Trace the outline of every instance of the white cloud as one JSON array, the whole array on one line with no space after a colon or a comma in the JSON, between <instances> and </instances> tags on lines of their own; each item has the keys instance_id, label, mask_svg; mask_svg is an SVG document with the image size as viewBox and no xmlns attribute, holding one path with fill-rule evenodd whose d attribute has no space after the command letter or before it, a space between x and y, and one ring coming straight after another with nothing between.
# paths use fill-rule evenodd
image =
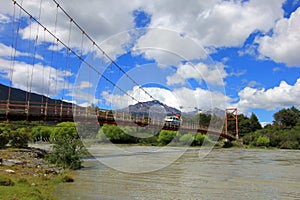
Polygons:
<instances>
[{"instance_id":1,"label":"white cloud","mask_svg":"<svg viewBox=\"0 0 300 200\"><path fill-rule=\"evenodd\" d=\"M135 0L129 3L126 1L99 1L95 0L79 2L64 0L59 2L62 7L84 28L87 33L91 36L99 43L115 35L135 27L133 12L135 10L143 10L151 15L151 20L150 27L158 27L173 30L193 38L199 42L204 46L222 47L241 46L251 33L258 30L264 32L266 32L273 27L275 21L281 17L283 13L281 7L283 0L273 1L275 0L253 0L244 2L240 1L228 1L210 0L181 2L181 0L167 0L163 1L157 0L151 2L151 4ZM57 22L55 21L57 9L52 1L42 1L42 11L39 19L50 31L54 33L65 43L69 43L72 48L81 49L82 33L73 24L71 28L71 35L69 35L70 21L58 8ZM156 34L151 30L138 41L136 47L143 47L149 40L153 44L159 43L162 45L167 44L173 47L166 46L161 49L170 50L177 55L182 55L182 50L188 53L187 59L191 58L199 57L197 49L193 44L191 47L184 37L172 44L168 42L174 40L167 32ZM127 51L126 44L131 42L133 36L129 34L126 35L122 34L122 38L112 40L108 43L102 43L103 47L113 58ZM40 1L36 0L24 1L23 5L35 18L39 18ZM145 51L146 57L159 59L162 63L166 59L175 62L176 58L168 53L168 55L161 55L167 52L161 52ZM20 32L24 40L28 38L34 39L37 31L37 25L32 21L31 26L24 27ZM13 3L7 3L0 10L3 13L12 15L13 11ZM83 40L84 53L91 51L91 43L86 39ZM43 41L44 33L43 28L38 29L39 42ZM45 41L53 43L53 39L47 32L45 35Z\"/></svg>"},{"instance_id":2,"label":"white cloud","mask_svg":"<svg viewBox=\"0 0 300 200\"><path fill-rule=\"evenodd\" d=\"M197 65L193 66L192 65L187 63L188 64L179 65L177 70L176 73L171 76L167 77L167 83L168 85L179 84L185 84L185 80L188 79L192 78L199 82L200 84L203 80L204 81L209 85L219 85L223 86L224 84L223 80L227 75L226 71L224 69L225 66L221 63L219 63L215 66L210 66L203 63L198 63Z\"/></svg>"},{"instance_id":3,"label":"white cloud","mask_svg":"<svg viewBox=\"0 0 300 200\"><path fill-rule=\"evenodd\" d=\"M262 55L275 61L280 63L284 63L291 67L293 66L300 67L300 58L299 54L300 50L300 7L293 13L292 13L289 19L285 18L280 19L276 24L273 30L273 35L266 35L260 38L256 38L256 42L260 45L258 49L261 54Z\"/></svg>"},{"instance_id":4,"label":"white cloud","mask_svg":"<svg viewBox=\"0 0 300 200\"><path fill-rule=\"evenodd\" d=\"M238 93L240 100L237 105L241 111L247 111L248 109L259 108L269 110L273 110L277 108L280 108L292 106L300 107L300 77L294 85L290 85L283 81L277 86L273 88L267 89L259 89L248 87L245 88Z\"/></svg>"},{"instance_id":5,"label":"white cloud","mask_svg":"<svg viewBox=\"0 0 300 200\"><path fill-rule=\"evenodd\" d=\"M132 12L138 8L138 4L134 1L129 2L125 1L98 1L96 0L80 2L73 2L65 0L59 2L60 4L86 32L88 34L99 44L109 38L115 35L133 28L135 27L134 19ZM92 51L93 45L73 23L70 27L70 20L64 15L60 9L58 9L57 22L56 19L57 8L52 1L42 1L42 12L40 18L39 17L40 1L35 0L33 1L26 1L23 6L27 10L45 26L63 42L71 47L80 51L81 51L82 47L85 54ZM106 52L113 58L117 55L126 52L125 44L131 40L129 33L125 38L125 34L122 34L122 37L113 37L118 39L108 41L111 43L102 43L101 45ZM29 25L21 30L20 33L23 39L30 39L34 40L37 34L40 42L44 41L56 44L57 42L53 41L53 37L46 33L44 38L44 30L32 21L31 25Z\"/></svg>"},{"instance_id":6,"label":"white cloud","mask_svg":"<svg viewBox=\"0 0 300 200\"><path fill-rule=\"evenodd\" d=\"M145 58L150 59L154 59L158 64L163 65L177 65L183 60L187 60L206 59L207 56L202 47L195 41L187 37L182 35L178 32L173 31L164 29L156 28L151 28L153 29L148 29L147 33L139 38L133 49L134 53L139 54L143 53Z\"/></svg>"},{"instance_id":7,"label":"white cloud","mask_svg":"<svg viewBox=\"0 0 300 200\"><path fill-rule=\"evenodd\" d=\"M9 17L1 13L0 14L0 23L4 23L2 24L9 23L11 21Z\"/></svg>"},{"instance_id":8,"label":"white cloud","mask_svg":"<svg viewBox=\"0 0 300 200\"><path fill-rule=\"evenodd\" d=\"M134 86L132 90L128 91L127 90L128 95L124 94L116 94L112 93L112 94L105 91L102 94L103 98L107 101L107 105L112 105L114 109L120 108L124 108L130 105L133 105L139 102L135 101L137 100L140 102L144 102L153 100L151 97L141 90L138 86ZM175 94L168 90L162 88L158 88L150 87L148 88L144 88L148 93L152 95L153 98L158 100L168 105L179 109L180 105L181 105L178 101L178 99ZM130 98L134 96L134 99Z\"/></svg>"},{"instance_id":9,"label":"white cloud","mask_svg":"<svg viewBox=\"0 0 300 200\"><path fill-rule=\"evenodd\" d=\"M76 87L79 87L77 88L84 89L93 87L93 84L91 82L87 81L82 81L78 84L80 85Z\"/></svg>"},{"instance_id":10,"label":"white cloud","mask_svg":"<svg viewBox=\"0 0 300 200\"><path fill-rule=\"evenodd\" d=\"M8 60L0 59L0 69L2 73L1 76L7 79L12 78L12 86L28 91L37 92L37 93L46 95L53 96L57 95L62 89L68 89L67 87L68 83L67 78L73 74L68 71L59 70L49 66L44 66L38 63L33 66L23 62L15 61L13 63L13 71L12 68L12 63ZM13 72L13 74L10 73Z\"/></svg>"},{"instance_id":11,"label":"white cloud","mask_svg":"<svg viewBox=\"0 0 300 200\"><path fill-rule=\"evenodd\" d=\"M28 57L30 56L34 56L26 52L21 52L17 50L2 43L0 43L0 57L8 57L10 58L11 56L15 57L24 56ZM35 56L36 60L37 59L43 60L43 57L36 53Z\"/></svg>"},{"instance_id":12,"label":"white cloud","mask_svg":"<svg viewBox=\"0 0 300 200\"><path fill-rule=\"evenodd\" d=\"M179 109L183 106L182 111L185 112L194 111L195 107L202 109L208 109L216 107L223 109L227 107L227 106L232 100L220 92L214 92L206 90L199 88L195 89L191 89L184 87L176 89L172 91L161 88L153 87L149 87L144 89L153 96L157 100L171 107ZM128 96L124 94L110 94L106 91L102 93L103 98L108 102L108 105L112 105L114 109L120 108L124 108L130 105L136 104L137 102L133 100ZM127 92L131 96L132 96L142 102L153 100L147 95L143 92L137 87L134 87L133 89Z\"/></svg>"},{"instance_id":13,"label":"white cloud","mask_svg":"<svg viewBox=\"0 0 300 200\"><path fill-rule=\"evenodd\" d=\"M16 56L28 56L29 54L27 53L18 51L14 49L13 48L1 43L0 44L0 56L3 57L10 57L15 55Z\"/></svg>"},{"instance_id":14,"label":"white cloud","mask_svg":"<svg viewBox=\"0 0 300 200\"><path fill-rule=\"evenodd\" d=\"M149 4L141 6L150 13L152 17L150 26L155 27L163 27L175 30L181 33L185 33L192 37L197 38L203 46L226 47L241 46L251 33L258 30L264 32L266 32L273 27L275 21L281 17L283 13L282 7L283 0L278 1L270 0L263 1L259 0L253 0L244 2L238 1L212 1L208 0L202 1L188 1L188 2L168 0L164 1L157 0Z\"/></svg>"},{"instance_id":15,"label":"white cloud","mask_svg":"<svg viewBox=\"0 0 300 200\"><path fill-rule=\"evenodd\" d=\"M74 88L74 90L66 94L66 96L71 96L72 98L72 102L75 102L77 105L85 107L87 106L91 106L93 104L98 104L96 103L101 102L101 99L99 99L95 98L95 96L91 91L87 91L81 90L83 88Z\"/></svg>"}]
</instances>

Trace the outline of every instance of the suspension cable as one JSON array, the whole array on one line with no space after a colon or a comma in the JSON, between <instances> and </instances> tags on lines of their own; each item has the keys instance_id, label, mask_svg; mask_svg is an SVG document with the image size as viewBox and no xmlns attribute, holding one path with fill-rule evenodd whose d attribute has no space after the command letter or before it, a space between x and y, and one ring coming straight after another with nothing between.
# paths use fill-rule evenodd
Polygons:
<instances>
[{"instance_id":1,"label":"suspension cable","mask_svg":"<svg viewBox=\"0 0 300 200\"><path fill-rule=\"evenodd\" d=\"M75 52L76 51L71 49L61 40L53 33L44 26L40 21L33 17L32 18L32 19L47 31L54 39L65 47L65 48L70 49L70 52L76 56L80 61L84 63L94 71L97 73L98 73L108 82L113 86L119 90L127 96L132 98L134 101L139 102L137 99L130 95L120 87L117 85L112 81L102 74L93 66L82 58L79 54ZM26 10L19 4L14 0L13 1L17 3L15 4L19 7L29 16L31 16L29 12Z\"/></svg>"},{"instance_id":2,"label":"suspension cable","mask_svg":"<svg viewBox=\"0 0 300 200\"><path fill-rule=\"evenodd\" d=\"M44 25L37 19L33 17L32 16L32 20L33 20L46 31L53 37L54 41L56 40L57 43L59 43L71 53L77 57L80 62L85 63L88 67L94 71L105 80L118 90L123 93L134 101L143 105L143 102L140 102L138 99L131 95L119 86L106 76L98 71L95 66L92 65L85 60L84 60L82 56L83 52L83 49L82 51L78 53L74 50L70 48L68 43L67 44L61 40L56 36L56 25L55 26L55 28L54 33L47 29L45 25ZM85 35L109 61L115 66L130 80L141 90L153 100L157 100L131 77L132 76L129 76L127 72L123 70L121 66L108 55L84 30L75 20L58 4L56 0L53 0L57 7L55 25L56 23L57 25L57 19L58 9L59 9L69 18L70 22L70 23L74 23L77 28L82 32L82 37ZM24 7L15 1L17 0L12 0L15 4L29 16L31 16L30 14ZM49 90L50 84L48 84L48 93L49 95ZM50 81L50 77L51 75L49 73L49 83ZM69 39L68 42L69 43Z\"/></svg>"},{"instance_id":3,"label":"suspension cable","mask_svg":"<svg viewBox=\"0 0 300 200\"><path fill-rule=\"evenodd\" d=\"M85 34L85 35L92 43L93 44L97 47L100 52L114 65L130 80L134 83L134 85L138 86L143 92L151 98L151 99L156 100L153 96L149 93L139 84L130 76L129 76L123 68L102 49L89 34L87 34L85 30L68 14L65 9L61 7L59 3L55 0L53 0L53 1L62 12L70 19L72 19L72 21L81 32Z\"/></svg>"},{"instance_id":4,"label":"suspension cable","mask_svg":"<svg viewBox=\"0 0 300 200\"><path fill-rule=\"evenodd\" d=\"M11 64L9 72L9 84L7 101L6 114L6 118L7 122L9 120L9 116L10 104L11 93L11 89L13 82L13 76L15 64L15 60L17 49L18 40L18 36L20 28L21 21L20 23L21 16L21 12L22 10L19 5L17 6L20 8L19 13L18 19L19 19L17 26L17 33L15 37L14 32L15 24L14 26L15 16L16 4L14 1L14 14L13 19L12 36L12 48L11 55L12 53L11 60ZM23 0L21 2L21 7L23 4Z\"/></svg>"},{"instance_id":5,"label":"suspension cable","mask_svg":"<svg viewBox=\"0 0 300 200\"><path fill-rule=\"evenodd\" d=\"M34 45L34 49L32 63L32 67L30 79L30 88L27 104L27 108L26 119L28 122L28 119L30 111L30 105L32 89L33 80L34 68L35 64L35 60L37 48L38 41L39 37L38 39L39 30L40 26L37 26L35 41ZM40 0L39 12L38 19L39 21L41 17L41 10L42 4L42 0Z\"/></svg>"}]
</instances>

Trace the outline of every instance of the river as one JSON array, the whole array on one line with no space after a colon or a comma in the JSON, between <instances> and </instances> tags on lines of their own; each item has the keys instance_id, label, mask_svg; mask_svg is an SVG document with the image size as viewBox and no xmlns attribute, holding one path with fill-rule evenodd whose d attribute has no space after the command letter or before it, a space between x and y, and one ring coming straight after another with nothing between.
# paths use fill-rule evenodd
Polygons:
<instances>
[{"instance_id":1,"label":"river","mask_svg":"<svg viewBox=\"0 0 300 200\"><path fill-rule=\"evenodd\" d=\"M252 149L238 149L234 148L226 149L215 149L211 151L203 158L199 157L204 150L195 148L189 148L181 157L168 166L164 168L150 172L142 173L126 173L108 167L97 160L92 158L88 158L84 160L84 168L75 173L75 183L68 183L59 185L56 194L58 198L67 200L72 199L118 199L122 200L141 199L257 199L300 199L300 151L286 150ZM122 155L113 159L117 162Z\"/></svg>"}]
</instances>

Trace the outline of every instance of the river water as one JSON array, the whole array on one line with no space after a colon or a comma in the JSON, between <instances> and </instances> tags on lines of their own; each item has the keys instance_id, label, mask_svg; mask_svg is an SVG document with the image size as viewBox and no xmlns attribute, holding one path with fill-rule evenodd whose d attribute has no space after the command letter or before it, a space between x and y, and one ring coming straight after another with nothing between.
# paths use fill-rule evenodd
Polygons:
<instances>
[{"instance_id":1,"label":"river water","mask_svg":"<svg viewBox=\"0 0 300 200\"><path fill-rule=\"evenodd\" d=\"M203 158L200 155L204 149L189 148L181 157L170 165L162 169L151 172L143 173L130 173L122 172L111 168L92 158L84 159L84 168L76 172L74 183L68 183L59 185L56 194L58 198L67 200L72 199L118 199L122 200L141 199L247 199L300 199L300 151L286 150L244 149L215 149L211 151ZM121 156L114 158L117 162Z\"/></svg>"}]
</instances>

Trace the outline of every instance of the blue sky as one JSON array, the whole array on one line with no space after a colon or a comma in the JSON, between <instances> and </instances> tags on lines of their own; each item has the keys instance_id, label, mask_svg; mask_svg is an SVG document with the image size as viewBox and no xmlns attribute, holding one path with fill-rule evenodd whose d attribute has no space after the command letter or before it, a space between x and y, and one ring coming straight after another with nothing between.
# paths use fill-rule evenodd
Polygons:
<instances>
[{"instance_id":1,"label":"blue sky","mask_svg":"<svg viewBox=\"0 0 300 200\"><path fill-rule=\"evenodd\" d=\"M229 107L237 107L239 111L247 115L254 111L261 122L271 122L276 111L283 108L294 106L300 109L300 21L300 0L265 0L234 1L208 0L183 2L166 0L162 1L116 1L70 2L66 0L59 0L60 4L72 17L123 70L156 99L185 111L191 111L196 107L203 110L218 107L222 109ZM0 12L0 83L77 103L82 105L97 104L103 108L121 108L134 103L123 91L140 101L152 100L147 94L142 91L102 54L50 0L23 2L23 7L75 52L96 68L97 73L83 63L48 34L9 0L0 0L1 5ZM117 87L100 77L99 73L111 80ZM11 62L12 54L15 61Z\"/></svg>"}]
</instances>

